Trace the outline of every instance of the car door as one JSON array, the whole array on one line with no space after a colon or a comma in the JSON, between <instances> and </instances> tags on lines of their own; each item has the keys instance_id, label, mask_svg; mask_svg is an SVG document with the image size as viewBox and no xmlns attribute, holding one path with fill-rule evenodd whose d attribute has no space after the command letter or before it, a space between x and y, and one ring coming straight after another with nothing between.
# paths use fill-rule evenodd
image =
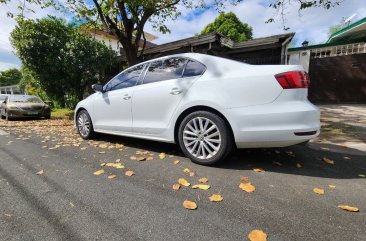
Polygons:
<instances>
[{"instance_id":1,"label":"car door","mask_svg":"<svg viewBox=\"0 0 366 241\"><path fill-rule=\"evenodd\" d=\"M187 76L184 76L186 65L189 67L191 61L187 59L179 57L173 57L164 60L154 61L150 63L143 80L143 84L138 86L134 89L132 102L133 122L133 132L136 133L151 135L158 135L164 132L168 127L171 119L179 103L190 87L199 75L189 75L189 71L187 68ZM204 68L201 74L205 71L205 67L201 64Z\"/></svg>"},{"instance_id":2,"label":"car door","mask_svg":"<svg viewBox=\"0 0 366 241\"><path fill-rule=\"evenodd\" d=\"M94 127L97 132L98 130L112 132L131 132L132 128L132 124L131 101L133 89L138 83L140 76L144 69L144 64L130 68L121 73L114 78L103 87L103 92L98 92L95 97L93 102L94 114Z\"/></svg>"}]
</instances>

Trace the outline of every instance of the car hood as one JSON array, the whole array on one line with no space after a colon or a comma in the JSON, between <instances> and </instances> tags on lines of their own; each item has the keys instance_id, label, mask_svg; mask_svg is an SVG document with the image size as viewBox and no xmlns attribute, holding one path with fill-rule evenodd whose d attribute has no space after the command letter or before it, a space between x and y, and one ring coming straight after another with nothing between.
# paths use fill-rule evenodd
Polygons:
<instances>
[{"instance_id":1,"label":"car hood","mask_svg":"<svg viewBox=\"0 0 366 241\"><path fill-rule=\"evenodd\" d=\"M8 103L7 105L8 107L12 107L25 108L30 109L34 108L37 109L45 107L46 105L42 103Z\"/></svg>"}]
</instances>

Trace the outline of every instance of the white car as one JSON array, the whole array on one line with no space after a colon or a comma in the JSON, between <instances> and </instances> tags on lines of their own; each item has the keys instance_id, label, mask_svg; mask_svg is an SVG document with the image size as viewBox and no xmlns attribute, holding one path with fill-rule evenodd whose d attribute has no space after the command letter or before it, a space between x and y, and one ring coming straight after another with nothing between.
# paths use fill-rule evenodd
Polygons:
<instances>
[{"instance_id":1,"label":"white car","mask_svg":"<svg viewBox=\"0 0 366 241\"><path fill-rule=\"evenodd\" d=\"M306 142L318 135L320 128L320 116L319 109L309 102L307 98L309 79L302 66L288 65L251 65L223 58L194 53L188 53L168 56L141 63L131 67L120 73L105 85L93 85L95 93L77 104L75 111L75 123L80 136L85 139L92 138L96 132L174 143L179 143L182 150L193 162L208 165L224 159L233 147L242 148L282 147Z\"/></svg>"}]
</instances>

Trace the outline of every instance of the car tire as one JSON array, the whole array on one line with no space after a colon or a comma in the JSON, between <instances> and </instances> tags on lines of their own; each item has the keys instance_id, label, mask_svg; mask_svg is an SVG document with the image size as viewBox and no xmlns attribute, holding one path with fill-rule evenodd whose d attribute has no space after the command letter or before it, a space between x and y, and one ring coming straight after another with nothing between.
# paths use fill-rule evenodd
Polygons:
<instances>
[{"instance_id":1,"label":"car tire","mask_svg":"<svg viewBox=\"0 0 366 241\"><path fill-rule=\"evenodd\" d=\"M90 117L90 116L86 110L80 110L82 111L78 112L76 119L76 125L77 131L81 137L82 138L86 140L88 139L92 139L95 135L95 133L93 127L92 121Z\"/></svg>"},{"instance_id":2,"label":"car tire","mask_svg":"<svg viewBox=\"0 0 366 241\"><path fill-rule=\"evenodd\" d=\"M229 127L225 120L218 115L214 113L206 111L196 111L186 116L180 124L178 132L178 138L179 144L184 154L188 157L195 163L203 165L211 165L223 161L233 148L233 138Z\"/></svg>"},{"instance_id":3,"label":"car tire","mask_svg":"<svg viewBox=\"0 0 366 241\"><path fill-rule=\"evenodd\" d=\"M46 115L48 116L43 117L48 120L51 119L51 115Z\"/></svg>"}]
</instances>

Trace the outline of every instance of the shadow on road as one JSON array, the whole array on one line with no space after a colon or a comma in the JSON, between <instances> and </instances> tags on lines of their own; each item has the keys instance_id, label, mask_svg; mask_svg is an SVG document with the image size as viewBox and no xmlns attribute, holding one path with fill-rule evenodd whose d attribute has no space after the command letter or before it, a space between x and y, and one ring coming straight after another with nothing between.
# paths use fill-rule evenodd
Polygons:
<instances>
[{"instance_id":1,"label":"shadow on road","mask_svg":"<svg viewBox=\"0 0 366 241\"><path fill-rule=\"evenodd\" d=\"M296 175L329 178L347 179L358 178L362 178L362 175L366 175L366 153L358 150L347 147L343 147L327 144L311 143L306 145L299 145L283 148L249 149L239 149L235 150L222 162L210 168L214 168L240 170L250 170L257 167L262 168L268 172L273 172ZM178 145L138 139L107 135L99 135L97 140L115 143L121 143L128 147L157 152L164 152L169 155L173 155L179 158L185 158ZM324 157L334 161L334 165L325 163L323 160Z\"/></svg>"}]
</instances>

